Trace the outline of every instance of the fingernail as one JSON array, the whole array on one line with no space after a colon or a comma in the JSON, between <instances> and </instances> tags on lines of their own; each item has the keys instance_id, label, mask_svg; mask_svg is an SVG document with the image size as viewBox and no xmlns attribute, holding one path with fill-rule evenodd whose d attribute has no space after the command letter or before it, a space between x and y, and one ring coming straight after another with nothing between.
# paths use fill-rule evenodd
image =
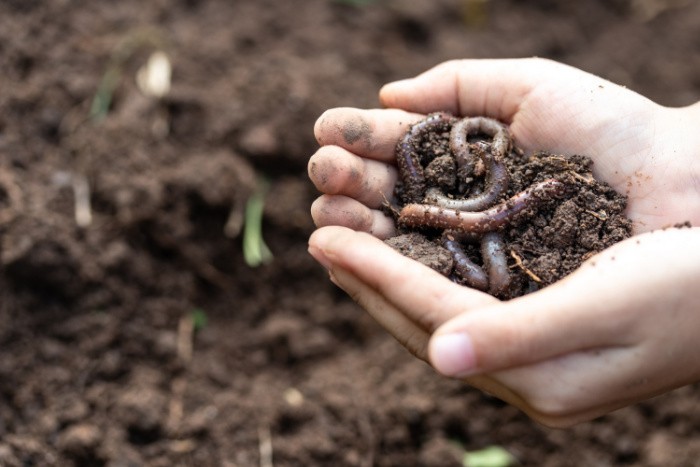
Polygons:
<instances>
[{"instance_id":1,"label":"fingernail","mask_svg":"<svg viewBox=\"0 0 700 467\"><path fill-rule=\"evenodd\" d=\"M314 246L309 246L308 249L309 254L326 269L330 270L332 264L325 255L322 250Z\"/></svg>"},{"instance_id":2,"label":"fingernail","mask_svg":"<svg viewBox=\"0 0 700 467\"><path fill-rule=\"evenodd\" d=\"M433 338L430 344L430 359L432 364L438 372L446 376L457 377L463 377L474 373L476 366L476 360L473 342L470 336L466 333L456 333L439 335Z\"/></svg>"}]
</instances>

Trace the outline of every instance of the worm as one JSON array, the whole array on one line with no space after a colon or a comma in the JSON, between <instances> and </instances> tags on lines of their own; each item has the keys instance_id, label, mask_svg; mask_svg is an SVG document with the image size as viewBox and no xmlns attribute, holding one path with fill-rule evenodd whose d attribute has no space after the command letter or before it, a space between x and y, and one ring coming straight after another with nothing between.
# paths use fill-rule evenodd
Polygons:
<instances>
[{"instance_id":1,"label":"worm","mask_svg":"<svg viewBox=\"0 0 700 467\"><path fill-rule=\"evenodd\" d=\"M563 182L553 179L547 179L532 186L505 201L485 210L477 212L468 212L445 208L439 206L423 204L407 204L401 209L398 220L400 224L409 227L431 227L441 229L452 229L463 232L484 233L498 230L514 221L517 215L528 209L533 209L550 197L559 197L565 193L567 186Z\"/></svg>"},{"instance_id":2,"label":"worm","mask_svg":"<svg viewBox=\"0 0 700 467\"><path fill-rule=\"evenodd\" d=\"M501 158L508 154L512 144L512 140L507 127L501 123L494 119L483 117L473 117L460 120L454 124L451 130L450 140L451 148L455 155L464 156L469 154L468 136L481 133L491 137L493 140L493 148L494 154L497 158Z\"/></svg>"},{"instance_id":3,"label":"worm","mask_svg":"<svg viewBox=\"0 0 700 467\"><path fill-rule=\"evenodd\" d=\"M438 131L454 121L454 117L445 113L435 113L418 122L411 126L409 130L401 139L397 145L397 163L404 187L404 195L408 202L417 202L422 199L424 194L426 185L424 172L419 155L416 150L418 144L418 140L427 132L432 131Z\"/></svg>"},{"instance_id":4,"label":"worm","mask_svg":"<svg viewBox=\"0 0 700 467\"><path fill-rule=\"evenodd\" d=\"M484 264L484 268L488 274L488 290L491 295L499 296L506 292L511 283L511 279L508 267L503 238L501 232L489 232L483 236L481 244L481 253Z\"/></svg>"},{"instance_id":5,"label":"worm","mask_svg":"<svg viewBox=\"0 0 700 467\"><path fill-rule=\"evenodd\" d=\"M454 199L449 197L444 194L437 188L431 188L427 190L424 202L430 204L434 204L441 207L453 209L461 211L479 211L489 207L496 203L507 189L510 181L510 178L502 157L490 153L480 145L476 145L476 153L484 162L487 169L486 185L483 192L474 196L463 199ZM497 144L495 138L492 148Z\"/></svg>"},{"instance_id":6,"label":"worm","mask_svg":"<svg viewBox=\"0 0 700 467\"><path fill-rule=\"evenodd\" d=\"M481 133L491 137L493 141L492 146L493 155L497 159L502 159L510 150L512 146L512 140L507 127L496 120L484 117L473 117L471 118L465 118L455 123L451 129L450 138L450 146L454 154L458 166L464 166L470 168L469 173L473 172L473 167L476 161L470 150L467 136Z\"/></svg>"},{"instance_id":7,"label":"worm","mask_svg":"<svg viewBox=\"0 0 700 467\"><path fill-rule=\"evenodd\" d=\"M461 245L458 241L451 236L446 234L442 238L443 247L451 253L454 261L454 268L457 275L469 286L481 291L486 291L489 287L489 278L484 269L479 266L468 258Z\"/></svg>"}]
</instances>

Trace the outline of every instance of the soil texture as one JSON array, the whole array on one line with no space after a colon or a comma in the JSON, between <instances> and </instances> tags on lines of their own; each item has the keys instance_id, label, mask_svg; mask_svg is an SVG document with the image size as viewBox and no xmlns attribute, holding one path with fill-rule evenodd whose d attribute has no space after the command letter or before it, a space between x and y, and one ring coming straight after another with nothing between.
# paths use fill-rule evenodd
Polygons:
<instances>
[{"instance_id":1,"label":"soil texture","mask_svg":"<svg viewBox=\"0 0 700 467\"><path fill-rule=\"evenodd\" d=\"M460 121L446 114L435 114L414 125L397 147L397 159L410 158L409 162L400 164L401 181L397 187L398 207L389 207L401 229L399 235L387 240L392 247L462 284L486 291L499 298L508 299L539 290L576 270L587 258L632 235L632 223L625 215L626 197L593 177L591 159L584 156L564 156L540 152L527 156L512 143L507 127L493 120L475 117ZM459 124L475 122L476 132L459 148L458 138L467 138ZM495 137L487 137L478 130L479 122L497 128L499 132ZM442 225L451 219L460 219L460 227ZM423 203L405 207L416 200ZM431 119L441 123L431 125Z\"/></svg>"},{"instance_id":2,"label":"soil texture","mask_svg":"<svg viewBox=\"0 0 700 467\"><path fill-rule=\"evenodd\" d=\"M305 251L313 226L308 209L317 194L306 176L306 161L317 148L312 131L315 119L331 106L376 107L376 91L387 81L413 76L447 59L540 56L559 60L625 85L665 105L687 105L700 100L700 3L653 0L530 1L500 0L371 1L173 0L99 2L84 0L4 0L0 4L0 466L458 466L462 452L499 444L526 466L694 466L700 457L700 410L696 386L689 386L565 431L544 429L511 407L455 381L445 380L413 358L334 285ZM261 234L275 257L255 268L247 265L242 246L247 201L266 185ZM160 95L144 92L136 77L156 50L166 54L172 66L171 88ZM519 240L523 262L544 279L549 275ZM556 166L557 156L543 155L535 163ZM524 178L511 188L521 190L535 180ZM585 213L578 218L598 224L597 216ZM548 223L557 222L557 207Z\"/></svg>"}]
</instances>

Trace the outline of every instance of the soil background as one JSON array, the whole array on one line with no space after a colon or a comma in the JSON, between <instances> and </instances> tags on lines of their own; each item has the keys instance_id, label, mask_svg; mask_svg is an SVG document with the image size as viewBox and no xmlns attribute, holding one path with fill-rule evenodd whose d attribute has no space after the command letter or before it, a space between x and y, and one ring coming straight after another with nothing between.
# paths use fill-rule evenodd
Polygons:
<instances>
[{"instance_id":1,"label":"soil background","mask_svg":"<svg viewBox=\"0 0 700 467\"><path fill-rule=\"evenodd\" d=\"M171 0L102 2L82 0L3 0L0 7L0 466L161 466L458 465L461 452L497 444L509 450L524 466L700 466L700 411L697 386L690 386L565 431L541 428L514 409L454 381L445 380L414 359L332 284L306 253L306 241L313 228L307 209L316 195L306 176L306 162L317 146L311 133L315 119L327 108L339 106L375 107L377 89L387 81L412 76L448 58L541 56L560 60L613 80L666 105L688 105L700 99L700 2L678 0L555 1L373 1ZM236 227L259 175L269 180L262 233L275 256L273 262L254 269L246 265ZM172 89L162 100L146 96L136 87L135 74L156 47L167 51L173 63ZM88 181L93 221L85 229L76 226L73 193ZM99 121L89 118L92 101L107 72L114 90L107 114Z\"/></svg>"}]
</instances>

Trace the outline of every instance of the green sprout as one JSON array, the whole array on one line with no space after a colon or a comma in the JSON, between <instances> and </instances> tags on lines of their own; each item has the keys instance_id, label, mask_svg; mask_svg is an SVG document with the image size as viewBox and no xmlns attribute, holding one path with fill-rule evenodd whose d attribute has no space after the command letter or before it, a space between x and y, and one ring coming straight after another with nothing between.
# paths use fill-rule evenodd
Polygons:
<instances>
[{"instance_id":1,"label":"green sprout","mask_svg":"<svg viewBox=\"0 0 700 467\"><path fill-rule=\"evenodd\" d=\"M464 467L509 467L516 464L516 460L514 456L501 446L490 446L483 449L465 452L462 463L463 463Z\"/></svg>"},{"instance_id":2,"label":"green sprout","mask_svg":"<svg viewBox=\"0 0 700 467\"><path fill-rule=\"evenodd\" d=\"M162 37L162 33L158 30L150 29L140 29L132 32L119 42L112 53L108 65L102 77L92 101L89 115L89 119L93 122L97 123L104 119L108 113L112 102L113 96L128 60L140 49L147 48L152 48L159 50L164 49L164 41Z\"/></svg>"},{"instance_id":3,"label":"green sprout","mask_svg":"<svg viewBox=\"0 0 700 467\"><path fill-rule=\"evenodd\" d=\"M200 308L196 308L191 311L190 316L192 322L193 330L196 332L201 330L207 326L208 322L208 318L204 310Z\"/></svg>"},{"instance_id":4,"label":"green sprout","mask_svg":"<svg viewBox=\"0 0 700 467\"><path fill-rule=\"evenodd\" d=\"M262 236L262 227L265 196L269 185L266 180L262 179L257 183L257 188L247 201L245 209L243 237L243 249L244 259L247 265L251 267L257 267L263 264L268 263L273 259L273 255L268 247L265 243Z\"/></svg>"},{"instance_id":5,"label":"green sprout","mask_svg":"<svg viewBox=\"0 0 700 467\"><path fill-rule=\"evenodd\" d=\"M90 120L97 122L101 121L108 113L112 100L113 95L121 75L121 70L119 66L111 65L103 75L91 105L89 116Z\"/></svg>"}]
</instances>

